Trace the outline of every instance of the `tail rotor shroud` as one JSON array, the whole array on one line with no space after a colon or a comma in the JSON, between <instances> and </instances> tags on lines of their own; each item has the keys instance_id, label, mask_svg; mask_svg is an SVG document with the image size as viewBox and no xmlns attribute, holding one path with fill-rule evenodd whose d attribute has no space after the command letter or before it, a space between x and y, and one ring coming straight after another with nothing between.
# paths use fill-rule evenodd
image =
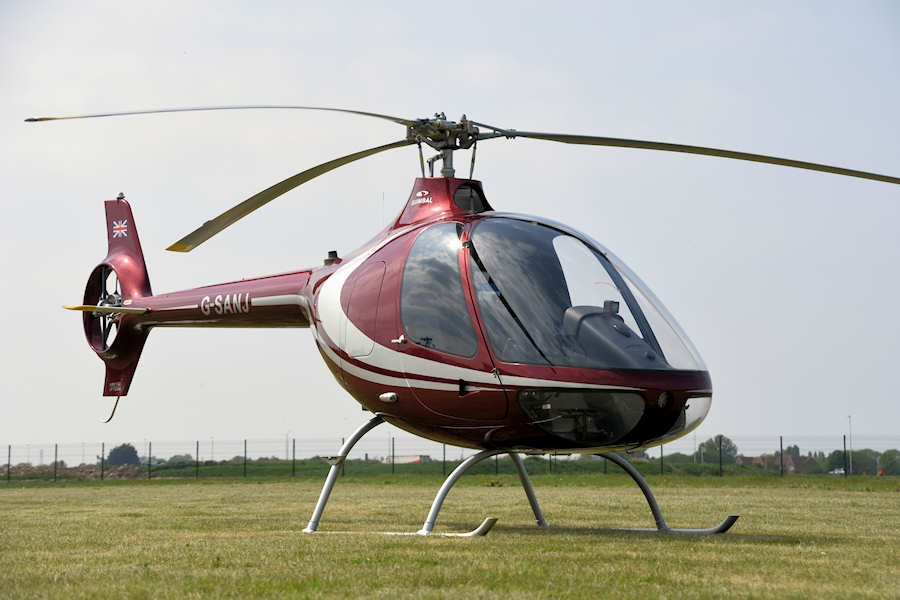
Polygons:
<instances>
[{"instance_id":1,"label":"tail rotor shroud","mask_svg":"<svg viewBox=\"0 0 900 600\"><path fill-rule=\"evenodd\" d=\"M87 281L84 297L84 306L74 308L82 310L85 335L90 346L105 363L106 371L103 396L122 396L127 394L145 342L149 331L128 325L127 318L128 312L139 312L143 309L129 308L134 299L152 296L149 278L131 208L122 194L116 199L105 202L106 223L108 242L108 255L93 270Z\"/></svg>"},{"instance_id":2,"label":"tail rotor shroud","mask_svg":"<svg viewBox=\"0 0 900 600\"><path fill-rule=\"evenodd\" d=\"M112 267L106 264L100 264L90 276L85 292L84 302L85 306L95 306L99 308L112 309L123 307L118 275ZM120 321L122 314L100 310L85 312L84 318L86 334L91 345L96 351L107 351L113 344L117 335Z\"/></svg>"}]
</instances>

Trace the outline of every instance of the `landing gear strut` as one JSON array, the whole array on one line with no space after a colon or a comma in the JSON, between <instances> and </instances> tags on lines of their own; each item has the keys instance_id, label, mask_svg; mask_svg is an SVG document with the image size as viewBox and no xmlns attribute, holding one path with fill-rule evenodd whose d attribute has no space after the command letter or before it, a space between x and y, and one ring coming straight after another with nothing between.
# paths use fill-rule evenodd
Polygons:
<instances>
[{"instance_id":1,"label":"landing gear strut","mask_svg":"<svg viewBox=\"0 0 900 600\"><path fill-rule=\"evenodd\" d=\"M446 479L435 497L430 510L421 529L415 533L405 532L384 532L394 535L432 535L439 512L448 493L463 474L476 464L495 455L507 453L513 461L538 526L544 528L549 526L544 518L522 458L516 453L503 450L484 450L469 457L456 467ZM714 528L704 529L673 529L665 522L660 509L646 481L628 461L618 454L609 453L599 455L616 464L628 473L641 489L648 503L656 523L656 529L637 529L641 531L654 531L669 533L715 534L727 532L738 519L738 515L730 515ZM356 430L340 449L338 456L329 458L331 467L311 518L303 533L315 533L342 465L354 445L369 431L383 422L382 416L375 416ZM484 536L490 531L498 519L489 516L474 530L463 533L442 533L438 535L452 537L461 537Z\"/></svg>"},{"instance_id":2,"label":"landing gear strut","mask_svg":"<svg viewBox=\"0 0 900 600\"><path fill-rule=\"evenodd\" d=\"M383 422L382 416L375 416L356 430L340 449L338 456L328 458L331 467L311 518L303 533L315 533L342 465L354 445L369 431ZM458 479L471 467L485 459L505 452L502 450L484 450L470 457L457 466L445 481L434 500L425 522L420 530L414 534L423 535L432 534L436 520L445 498ZM515 465L538 525L547 528L547 524L542 514L531 483L521 458L515 453L509 453ZM489 516L473 531L462 533L442 533L441 536L458 537L484 536L491 530L498 519ZM400 533L388 532L395 535L415 535L411 533Z\"/></svg>"},{"instance_id":3,"label":"landing gear strut","mask_svg":"<svg viewBox=\"0 0 900 600\"><path fill-rule=\"evenodd\" d=\"M492 456L504 453L504 450L484 450L470 457L461 463L447 478L436 496L423 526L417 533L421 535L427 535L432 533L439 512L446 497L450 490L463 473L479 462ZM509 454L516 466L521 482L534 514L537 525L541 527L549 527L543 516L525 467L520 456L514 452ZM486 535L496 522L496 518L488 517L477 530L464 535ZM485 527L490 521L490 525L481 533L475 533Z\"/></svg>"},{"instance_id":4,"label":"landing gear strut","mask_svg":"<svg viewBox=\"0 0 900 600\"><path fill-rule=\"evenodd\" d=\"M648 503L656 523L656 528L642 529L631 529L639 531L656 531L666 533L716 534L724 533L730 529L738 519L740 515L729 515L716 527L705 529L680 529L672 528L665 522L660 509L650 488L646 481L638 471L625 459L621 455L613 453L599 455L619 466L629 474L642 491Z\"/></svg>"},{"instance_id":5,"label":"landing gear strut","mask_svg":"<svg viewBox=\"0 0 900 600\"><path fill-rule=\"evenodd\" d=\"M353 446L369 431L383 422L382 416L375 416L366 423L357 429L351 436L342 446L337 457L331 457L327 460L331 465L327 478L319 497L313 514L307 526L303 531L305 533L311 533L316 531L323 512L335 483L342 465Z\"/></svg>"}]
</instances>

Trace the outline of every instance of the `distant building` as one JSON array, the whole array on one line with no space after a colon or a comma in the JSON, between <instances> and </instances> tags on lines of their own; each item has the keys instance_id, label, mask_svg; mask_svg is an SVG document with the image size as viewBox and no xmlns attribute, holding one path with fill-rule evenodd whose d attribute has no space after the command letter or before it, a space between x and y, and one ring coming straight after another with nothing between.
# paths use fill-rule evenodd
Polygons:
<instances>
[{"instance_id":1,"label":"distant building","mask_svg":"<svg viewBox=\"0 0 900 600\"><path fill-rule=\"evenodd\" d=\"M819 466L817 462L812 458L808 456L784 456L783 463L785 472L790 474L797 473L802 473L806 471ZM747 466L758 466L768 469L780 469L781 466L780 457L772 455L764 455L755 457L737 456L737 464Z\"/></svg>"},{"instance_id":2,"label":"distant building","mask_svg":"<svg viewBox=\"0 0 900 600\"><path fill-rule=\"evenodd\" d=\"M432 458L428 455L398 455L393 457L393 462L391 456L387 456L384 461L387 465L392 463L396 464L415 464L432 462Z\"/></svg>"}]
</instances>

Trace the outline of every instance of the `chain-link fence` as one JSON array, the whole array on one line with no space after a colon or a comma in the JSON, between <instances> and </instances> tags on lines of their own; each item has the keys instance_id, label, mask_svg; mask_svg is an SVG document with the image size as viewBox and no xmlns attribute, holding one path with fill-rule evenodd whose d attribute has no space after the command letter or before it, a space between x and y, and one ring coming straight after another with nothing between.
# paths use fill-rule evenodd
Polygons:
<instances>
[{"instance_id":1,"label":"chain-link fence","mask_svg":"<svg viewBox=\"0 0 900 600\"><path fill-rule=\"evenodd\" d=\"M344 439L287 437L266 439L169 441L137 440L103 442L7 444L0 477L7 481L79 479L251 477L325 476ZM717 436L709 438L690 436L648 451L632 453L630 459L644 472L692 475L741 473L891 475L900 475L900 436L857 436L851 440L844 436ZM343 474L360 476L421 473L444 474L477 451L443 444L408 435L372 433L359 441L352 449L342 467ZM608 464L587 455L529 457L530 470L540 473L608 472ZM513 463L501 456L478 466L474 472L515 473Z\"/></svg>"}]
</instances>

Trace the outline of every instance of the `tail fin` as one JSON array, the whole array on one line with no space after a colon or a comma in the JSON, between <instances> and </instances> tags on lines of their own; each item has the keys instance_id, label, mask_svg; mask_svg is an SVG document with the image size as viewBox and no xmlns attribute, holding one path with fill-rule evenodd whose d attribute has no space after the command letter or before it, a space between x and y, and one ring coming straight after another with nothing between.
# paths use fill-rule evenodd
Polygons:
<instances>
[{"instance_id":1,"label":"tail fin","mask_svg":"<svg viewBox=\"0 0 900 600\"><path fill-rule=\"evenodd\" d=\"M144 297L152 295L149 279L137 230L130 206L121 193L116 200L105 201L105 206L108 242L108 254L104 262L109 263L114 267L123 285L123 299L132 299L136 297Z\"/></svg>"},{"instance_id":2,"label":"tail fin","mask_svg":"<svg viewBox=\"0 0 900 600\"><path fill-rule=\"evenodd\" d=\"M117 199L105 202L108 251L106 258L95 268L89 277L84 294L84 305L114 308L138 305L137 299L153 295L136 227L130 206L121 193ZM103 396L123 396L127 394L148 333L146 329L138 328L129 323L129 313L115 310L85 311L83 315L84 328L88 343L106 365L106 373Z\"/></svg>"}]
</instances>

